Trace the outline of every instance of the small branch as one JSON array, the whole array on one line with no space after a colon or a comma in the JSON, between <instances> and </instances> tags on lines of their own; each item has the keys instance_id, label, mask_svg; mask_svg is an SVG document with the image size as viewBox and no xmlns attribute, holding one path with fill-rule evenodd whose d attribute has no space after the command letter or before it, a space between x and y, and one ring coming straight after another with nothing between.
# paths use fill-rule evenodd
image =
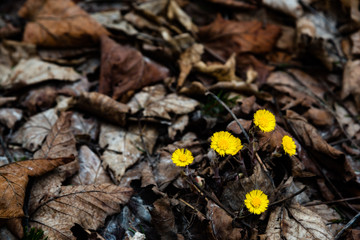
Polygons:
<instances>
[{"instance_id":1,"label":"small branch","mask_svg":"<svg viewBox=\"0 0 360 240\"><path fill-rule=\"evenodd\" d=\"M358 212L356 216L351 219L341 230L335 237L335 238L333 239L338 240L345 231L358 220L359 217L360 219L360 212Z\"/></svg>"},{"instance_id":2,"label":"small branch","mask_svg":"<svg viewBox=\"0 0 360 240\"><path fill-rule=\"evenodd\" d=\"M345 198L337 200L323 202L319 202L313 203L304 204L304 206L314 206L324 204L331 204L335 203L346 202L354 200L359 200L360 198L360 197L353 197L351 198Z\"/></svg>"},{"instance_id":3,"label":"small branch","mask_svg":"<svg viewBox=\"0 0 360 240\"><path fill-rule=\"evenodd\" d=\"M269 203L269 207L273 206L280 203L284 202L300 194L304 191L305 191L307 187L305 185L305 187L293 194L287 197L277 201L270 204Z\"/></svg>"},{"instance_id":4,"label":"small branch","mask_svg":"<svg viewBox=\"0 0 360 240\"><path fill-rule=\"evenodd\" d=\"M225 103L214 94L212 92L208 91L204 94L206 95L210 95L220 103L231 115L236 122L238 124L247 140L248 143L250 143L250 140L248 135L243 127L234 114Z\"/></svg>"}]
</instances>

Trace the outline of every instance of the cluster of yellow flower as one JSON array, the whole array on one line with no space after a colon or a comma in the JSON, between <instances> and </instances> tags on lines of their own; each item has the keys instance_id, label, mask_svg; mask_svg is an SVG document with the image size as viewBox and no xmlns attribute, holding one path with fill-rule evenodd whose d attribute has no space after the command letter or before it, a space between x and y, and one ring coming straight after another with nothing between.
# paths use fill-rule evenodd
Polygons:
<instances>
[{"instance_id":1,"label":"cluster of yellow flower","mask_svg":"<svg viewBox=\"0 0 360 240\"><path fill-rule=\"evenodd\" d=\"M214 150L221 156L230 155L234 155L238 153L243 147L240 139L234 136L230 133L226 131L221 131L219 132L215 132L211 138L211 143L210 147ZM244 201L245 205L250 213L256 214L260 214L266 210L268 206L269 202L267 195L263 191L256 189L246 194L246 197ZM275 129L276 123L275 116L268 110L263 109L256 111L253 118L254 125L264 132L270 132ZM174 151L172 155L172 160L175 165L182 167L189 165L193 162L194 158L191 152L187 149L180 148ZM294 140L290 136L286 135L282 138L282 144L284 152L291 156L296 154L296 146Z\"/></svg>"}]
</instances>

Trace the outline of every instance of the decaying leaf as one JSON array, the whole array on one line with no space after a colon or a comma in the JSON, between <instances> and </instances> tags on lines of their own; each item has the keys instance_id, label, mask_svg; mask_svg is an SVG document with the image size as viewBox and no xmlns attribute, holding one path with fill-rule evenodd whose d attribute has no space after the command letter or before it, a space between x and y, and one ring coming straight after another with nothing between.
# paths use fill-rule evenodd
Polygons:
<instances>
[{"instance_id":1,"label":"decaying leaf","mask_svg":"<svg viewBox=\"0 0 360 240\"><path fill-rule=\"evenodd\" d=\"M85 145L80 147L78 159L79 163L79 171L76 175L75 174L70 182L74 185L86 185L97 184L112 183L112 182L108 175L101 165L101 161L98 156L94 153Z\"/></svg>"},{"instance_id":2,"label":"decaying leaf","mask_svg":"<svg viewBox=\"0 0 360 240\"><path fill-rule=\"evenodd\" d=\"M109 34L104 28L73 2L69 0L60 1L52 0L27 0L18 13L18 15L31 21L26 24L23 40L26 42L42 46L57 47L72 47L81 46L79 47L93 45L99 42L100 36Z\"/></svg>"},{"instance_id":3,"label":"decaying leaf","mask_svg":"<svg viewBox=\"0 0 360 240\"><path fill-rule=\"evenodd\" d=\"M360 130L360 124L356 123L354 120L348 113L344 108L337 104L335 104L335 111L338 117L339 118L337 118L339 122L343 127L346 132L351 138L355 136Z\"/></svg>"},{"instance_id":4,"label":"decaying leaf","mask_svg":"<svg viewBox=\"0 0 360 240\"><path fill-rule=\"evenodd\" d=\"M346 63L344 70L343 77L343 83L342 87L341 98L344 99L350 95L352 95L355 101L356 106L359 111L360 109L360 91L358 86L360 85L360 76L359 78L360 71L359 73L360 60L351 61L351 60Z\"/></svg>"},{"instance_id":5,"label":"decaying leaf","mask_svg":"<svg viewBox=\"0 0 360 240\"><path fill-rule=\"evenodd\" d=\"M203 45L199 44L194 44L183 52L180 56L178 62L180 69L180 73L178 79L177 86L179 87L183 86L184 83L188 75L192 69L195 64L199 62L204 51L204 49Z\"/></svg>"},{"instance_id":6,"label":"decaying leaf","mask_svg":"<svg viewBox=\"0 0 360 240\"><path fill-rule=\"evenodd\" d=\"M120 182L119 186L130 187L131 182L134 180L140 180L141 182L141 187L146 187L149 185L156 185L156 184L152 170L148 161L143 160L138 163L138 164L131 168L126 171Z\"/></svg>"},{"instance_id":7,"label":"decaying leaf","mask_svg":"<svg viewBox=\"0 0 360 240\"><path fill-rule=\"evenodd\" d=\"M35 151L41 146L43 141L49 132L52 126L56 121L58 117L57 116L54 109L50 109L46 111L33 116L13 135L12 140L16 143L23 145L21 146L31 151Z\"/></svg>"},{"instance_id":8,"label":"decaying leaf","mask_svg":"<svg viewBox=\"0 0 360 240\"><path fill-rule=\"evenodd\" d=\"M30 226L43 229L46 236L47 236L51 239L67 239L75 239L70 229L76 223L86 229L96 229L103 225L107 216L120 212L121 208L121 204L126 204L129 200L132 194L132 189L120 187L112 184L102 184L100 185L91 185L69 186L65 186L61 188L60 194L49 199L47 201L40 205L38 209L30 214Z\"/></svg>"},{"instance_id":9,"label":"decaying leaf","mask_svg":"<svg viewBox=\"0 0 360 240\"><path fill-rule=\"evenodd\" d=\"M317 160L321 162L325 168L329 169L333 171L332 177L338 177L340 176L347 181L348 181L354 178L355 174L348 161L345 157L344 153L336 149L327 143L317 132L316 128L309 124L306 119L305 119L296 113L290 110L287 110L286 115L288 121L291 125L293 130L307 148L312 149L315 153L320 154L324 154L321 156L328 156L326 157L318 157ZM330 171L327 175L330 176Z\"/></svg>"},{"instance_id":10,"label":"decaying leaf","mask_svg":"<svg viewBox=\"0 0 360 240\"><path fill-rule=\"evenodd\" d=\"M255 9L256 7L255 3L251 1L247 2L245 2L234 0L207 0L207 1L218 4L223 5L228 7L237 8L251 9Z\"/></svg>"},{"instance_id":11,"label":"decaying leaf","mask_svg":"<svg viewBox=\"0 0 360 240\"><path fill-rule=\"evenodd\" d=\"M99 143L101 147L106 149L101 157L104 168L110 171L119 183L127 168L135 164L140 158L144 151L149 151L151 154L156 141L158 133L155 127L145 125L140 129L137 124L129 126L128 129L121 128L113 125L103 124L101 127L99 139Z\"/></svg>"},{"instance_id":12,"label":"decaying leaf","mask_svg":"<svg viewBox=\"0 0 360 240\"><path fill-rule=\"evenodd\" d=\"M169 73L168 69L156 63L145 57L138 51L136 49L118 44L104 35L101 39L101 49L102 53L101 60L102 64L101 65L99 92L107 95L111 95L115 100L123 94L130 90L136 90L155 82L159 81L167 77Z\"/></svg>"},{"instance_id":13,"label":"decaying leaf","mask_svg":"<svg viewBox=\"0 0 360 240\"><path fill-rule=\"evenodd\" d=\"M236 54L232 54L225 64L214 63L210 63L206 64L206 63L200 61L196 63L194 67L198 71L209 75L214 77L215 78L219 81L240 81L242 80L238 77L237 77L235 73L236 69Z\"/></svg>"},{"instance_id":14,"label":"decaying leaf","mask_svg":"<svg viewBox=\"0 0 360 240\"><path fill-rule=\"evenodd\" d=\"M298 18L302 16L304 11L303 11L302 7L298 1L294 0L264 0L263 3L265 5L269 7L273 8L289 15L295 18Z\"/></svg>"},{"instance_id":15,"label":"decaying leaf","mask_svg":"<svg viewBox=\"0 0 360 240\"><path fill-rule=\"evenodd\" d=\"M0 167L0 190L2 195L0 199L0 219L7 219L20 217L24 216L23 208L24 204L25 192L27 184L28 184L29 176L33 177L40 176L50 171L59 166L74 160L74 156L69 158L60 158L49 160L40 159L36 160L32 160L22 161L5 165Z\"/></svg>"},{"instance_id":16,"label":"decaying leaf","mask_svg":"<svg viewBox=\"0 0 360 240\"><path fill-rule=\"evenodd\" d=\"M277 207L270 215L269 221L267 226L266 233L267 239L272 240L285 238L290 240L303 239L333 239L333 236L326 227L325 222L319 215L305 207L302 206L296 203L292 203L289 207Z\"/></svg>"},{"instance_id":17,"label":"decaying leaf","mask_svg":"<svg viewBox=\"0 0 360 240\"><path fill-rule=\"evenodd\" d=\"M306 118L315 125L320 126L330 126L334 123L334 119L332 115L332 114L325 110L316 108L310 108L303 116Z\"/></svg>"},{"instance_id":18,"label":"decaying leaf","mask_svg":"<svg viewBox=\"0 0 360 240\"><path fill-rule=\"evenodd\" d=\"M69 67L64 67L42 61L35 58L27 60L21 60L10 73L7 78L3 78L0 83L0 86L6 89L14 89L28 86L32 85L49 80L74 81L78 80L82 77L73 68ZM31 69L31 71L28 70Z\"/></svg>"},{"instance_id":19,"label":"decaying leaf","mask_svg":"<svg viewBox=\"0 0 360 240\"><path fill-rule=\"evenodd\" d=\"M204 45L212 50L224 59L226 59L230 57L232 53L245 53L243 52L262 53L268 52L273 48L280 33L280 29L277 25L268 24L264 25L258 21L241 22L230 20L226 20L219 16L218 16L214 22L209 25L200 28L198 35L201 41Z\"/></svg>"},{"instance_id":20,"label":"decaying leaf","mask_svg":"<svg viewBox=\"0 0 360 240\"><path fill-rule=\"evenodd\" d=\"M13 128L16 122L17 122L22 119L23 114L22 110L13 108L1 108L0 111L0 123L4 124L6 126L11 129Z\"/></svg>"},{"instance_id":21,"label":"decaying leaf","mask_svg":"<svg viewBox=\"0 0 360 240\"><path fill-rule=\"evenodd\" d=\"M71 120L72 125L71 126L71 130L77 139L78 138L95 140L97 137L99 125L98 121L95 120L97 119L92 117L90 118L85 118L83 114L77 112L73 112Z\"/></svg>"},{"instance_id":22,"label":"decaying leaf","mask_svg":"<svg viewBox=\"0 0 360 240\"><path fill-rule=\"evenodd\" d=\"M72 155L76 156L77 154L75 143L75 139L74 136L70 130L71 122L71 118L72 112L63 112L55 123L52 127L50 132L48 134L45 142L39 150L34 154L34 158L46 158L67 157Z\"/></svg>"},{"instance_id":23,"label":"decaying leaf","mask_svg":"<svg viewBox=\"0 0 360 240\"><path fill-rule=\"evenodd\" d=\"M168 198L160 198L153 203L154 209L153 208L151 212L152 218L152 222L157 230L161 237L165 239L168 238L168 239L175 235L177 231L176 229L175 220L174 214L173 214L170 202Z\"/></svg>"},{"instance_id":24,"label":"decaying leaf","mask_svg":"<svg viewBox=\"0 0 360 240\"><path fill-rule=\"evenodd\" d=\"M234 228L232 223L233 219L221 208L213 202L212 201L208 201L207 206L207 214L206 212L207 217L210 221L210 222L213 232L217 238L218 239L227 239L232 240L243 239L241 232L243 230L239 228Z\"/></svg>"},{"instance_id":25,"label":"decaying leaf","mask_svg":"<svg viewBox=\"0 0 360 240\"><path fill-rule=\"evenodd\" d=\"M137 93L129 102L128 105L131 109L131 112L134 113L143 108L143 116L150 117L158 117L170 120L171 118L170 114L173 113L178 115L185 114L192 112L200 104L196 100L186 97L177 95L176 93L166 95L166 90L164 86L160 84L148 87L145 87L142 92Z\"/></svg>"},{"instance_id":26,"label":"decaying leaf","mask_svg":"<svg viewBox=\"0 0 360 240\"><path fill-rule=\"evenodd\" d=\"M119 102L118 102L103 94L95 92L82 92L78 98L77 96L74 100L75 107L79 109L93 114L112 123L122 126L126 125L126 117L130 110L128 106Z\"/></svg>"}]
</instances>

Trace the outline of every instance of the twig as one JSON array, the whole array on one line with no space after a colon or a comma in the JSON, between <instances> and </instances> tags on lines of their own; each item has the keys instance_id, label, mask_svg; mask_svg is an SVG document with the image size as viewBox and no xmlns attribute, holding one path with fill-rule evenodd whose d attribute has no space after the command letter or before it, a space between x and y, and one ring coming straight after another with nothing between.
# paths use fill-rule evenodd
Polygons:
<instances>
[{"instance_id":1,"label":"twig","mask_svg":"<svg viewBox=\"0 0 360 240\"><path fill-rule=\"evenodd\" d=\"M181 198L179 200L186 205L195 211L199 214L205 219L206 219L206 216L197 209L187 202Z\"/></svg>"},{"instance_id":2,"label":"twig","mask_svg":"<svg viewBox=\"0 0 360 240\"><path fill-rule=\"evenodd\" d=\"M208 91L204 94L206 95L210 95L218 101L231 115L236 122L238 124L247 140L248 143L250 143L250 140L248 135L243 127L234 114L225 103L214 94L212 92Z\"/></svg>"},{"instance_id":3,"label":"twig","mask_svg":"<svg viewBox=\"0 0 360 240\"><path fill-rule=\"evenodd\" d=\"M314 206L324 204L328 204L337 203L350 201L355 200L359 200L360 198L360 197L353 197L351 198L345 198L337 200L323 202L319 202L313 203L304 204L304 206Z\"/></svg>"},{"instance_id":4,"label":"twig","mask_svg":"<svg viewBox=\"0 0 360 240\"><path fill-rule=\"evenodd\" d=\"M357 221L360 216L360 212L358 212L356 216L351 219L341 230L335 237L335 238L333 239L338 240L345 231L353 224Z\"/></svg>"},{"instance_id":5,"label":"twig","mask_svg":"<svg viewBox=\"0 0 360 240\"><path fill-rule=\"evenodd\" d=\"M305 187L291 195L287 197L277 201L270 204L269 203L269 207L277 204L280 203L284 202L300 194L304 191L305 191L307 187L305 185Z\"/></svg>"}]
</instances>

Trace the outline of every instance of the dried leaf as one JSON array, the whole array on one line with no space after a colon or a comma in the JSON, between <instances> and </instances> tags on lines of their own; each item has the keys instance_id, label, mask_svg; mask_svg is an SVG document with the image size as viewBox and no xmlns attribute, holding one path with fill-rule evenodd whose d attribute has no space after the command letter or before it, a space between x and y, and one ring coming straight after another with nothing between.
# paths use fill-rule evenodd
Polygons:
<instances>
[{"instance_id":1,"label":"dried leaf","mask_svg":"<svg viewBox=\"0 0 360 240\"><path fill-rule=\"evenodd\" d=\"M0 110L0 122L10 129L11 129L14 127L15 123L22 119L23 114L22 110L14 108L3 108L1 109Z\"/></svg>"},{"instance_id":2,"label":"dried leaf","mask_svg":"<svg viewBox=\"0 0 360 240\"><path fill-rule=\"evenodd\" d=\"M217 205L211 201L208 201L207 206L207 214L206 212L207 217L210 221L213 231L217 239L227 239L232 240L243 239L243 237L241 233L242 229L238 228L234 228L232 223L233 221L232 217L229 216L225 211Z\"/></svg>"},{"instance_id":3,"label":"dried leaf","mask_svg":"<svg viewBox=\"0 0 360 240\"><path fill-rule=\"evenodd\" d=\"M71 118L72 112L63 112L52 127L51 130L47 136L45 143L42 146L34 155L34 158L46 158L67 157L72 155L76 156L77 155L75 138L70 130L71 122Z\"/></svg>"},{"instance_id":4,"label":"dried leaf","mask_svg":"<svg viewBox=\"0 0 360 240\"><path fill-rule=\"evenodd\" d=\"M236 81L225 82L227 81L223 82L219 82L210 86L210 87L207 89L211 91L214 90L227 90L236 92L240 93L249 94L258 94L258 88L255 84L251 84L241 81L242 82Z\"/></svg>"},{"instance_id":5,"label":"dried leaf","mask_svg":"<svg viewBox=\"0 0 360 240\"><path fill-rule=\"evenodd\" d=\"M242 53L246 52L259 53L265 53L271 51L275 44L277 38L280 34L280 29L278 26L271 24L263 25L260 21L241 22L230 20L226 20L219 16L218 16L214 22L209 25L200 28L199 31L198 36L203 44L225 59L229 58L232 53Z\"/></svg>"},{"instance_id":6,"label":"dried leaf","mask_svg":"<svg viewBox=\"0 0 360 240\"><path fill-rule=\"evenodd\" d=\"M75 105L77 108L91 113L101 118L118 125L123 126L126 124L126 116L129 111L129 107L126 105L116 101L105 95L100 93L94 92L82 92L80 96L74 99Z\"/></svg>"},{"instance_id":7,"label":"dried leaf","mask_svg":"<svg viewBox=\"0 0 360 240\"><path fill-rule=\"evenodd\" d=\"M27 0L21 9L19 10L18 15L31 21L26 24L23 39L26 42L32 43L40 46L57 47L64 47L89 46L98 43L100 36L109 34L102 26L93 19L83 10L70 0L65 0L60 2L55 0Z\"/></svg>"},{"instance_id":8,"label":"dried leaf","mask_svg":"<svg viewBox=\"0 0 360 240\"><path fill-rule=\"evenodd\" d=\"M207 0L207 1L221 5L222 5L233 8L240 8L251 9L255 9L256 7L256 6L254 2L249 1L249 3L235 0Z\"/></svg>"},{"instance_id":9,"label":"dried leaf","mask_svg":"<svg viewBox=\"0 0 360 240\"><path fill-rule=\"evenodd\" d=\"M71 121L72 125L71 126L71 130L75 136L76 137L80 138L84 138L88 140L94 140L97 138L99 126L98 120L97 122L96 119L92 117L86 118L81 113L75 112L72 115Z\"/></svg>"},{"instance_id":10,"label":"dried leaf","mask_svg":"<svg viewBox=\"0 0 360 240\"><path fill-rule=\"evenodd\" d=\"M58 117L57 116L54 109L50 109L44 112L43 112L31 117L14 135L12 139L15 143L22 144L22 146L30 151L35 151L41 146L43 141L51 129L53 124L55 123Z\"/></svg>"},{"instance_id":11,"label":"dried leaf","mask_svg":"<svg viewBox=\"0 0 360 240\"><path fill-rule=\"evenodd\" d=\"M86 185L97 184L112 183L112 182L108 175L101 165L101 161L96 154L91 151L86 145L80 147L78 159L79 159L79 172L71 179L71 184L76 185ZM123 186L125 185L120 185Z\"/></svg>"},{"instance_id":12,"label":"dried leaf","mask_svg":"<svg viewBox=\"0 0 360 240\"><path fill-rule=\"evenodd\" d=\"M178 79L177 86L179 87L183 86L184 83L187 77L194 65L200 61L201 61L201 55L203 54L204 50L204 49L203 45L199 44L194 44L183 52L180 56L178 62L180 69L180 73Z\"/></svg>"},{"instance_id":13,"label":"dried leaf","mask_svg":"<svg viewBox=\"0 0 360 240\"><path fill-rule=\"evenodd\" d=\"M16 100L16 97L2 97L1 95L0 100L0 107L1 107L6 104L10 102L12 102Z\"/></svg>"},{"instance_id":14,"label":"dried leaf","mask_svg":"<svg viewBox=\"0 0 360 240\"><path fill-rule=\"evenodd\" d=\"M150 185L154 185L155 186L156 184L153 173L152 174L152 169L147 161L142 160L135 166L127 170L121 180L119 185L122 186L126 187L130 187L132 185L130 185L133 180L141 180L141 187L146 187Z\"/></svg>"},{"instance_id":15,"label":"dried leaf","mask_svg":"<svg viewBox=\"0 0 360 240\"><path fill-rule=\"evenodd\" d=\"M238 77L237 77L235 72L236 70L236 62L235 58L236 54L232 54L225 64L214 63L210 63L206 64L205 63L200 61L195 64L194 68L198 71L209 75L217 79L217 81L240 81L242 80Z\"/></svg>"},{"instance_id":16,"label":"dried leaf","mask_svg":"<svg viewBox=\"0 0 360 240\"><path fill-rule=\"evenodd\" d=\"M99 92L107 95L111 95L115 100L123 94L130 90L136 90L155 82L159 81L167 77L169 73L167 68L163 67L147 58L143 56L140 52L133 48L120 45L109 38L104 35L101 39L101 48L102 52L101 61L101 68L99 90Z\"/></svg>"},{"instance_id":17,"label":"dried leaf","mask_svg":"<svg viewBox=\"0 0 360 240\"><path fill-rule=\"evenodd\" d=\"M32 85L49 80L75 81L81 78L81 77L73 68L69 67L63 67L53 64L42 61L34 58L27 60L21 60L15 67L7 78L3 78L0 83L0 86L6 89L15 89L25 87ZM31 71L28 70L31 69Z\"/></svg>"},{"instance_id":18,"label":"dried leaf","mask_svg":"<svg viewBox=\"0 0 360 240\"><path fill-rule=\"evenodd\" d=\"M0 201L0 219L7 219L12 218L23 217L24 215L23 209L25 194L26 187L28 183L29 176L33 177L40 176L50 171L59 166L74 160L74 156L69 158L60 158L49 160L40 159L36 160L30 160L17 162L6 165L0 167L0 173L1 177L0 184L0 190L2 194Z\"/></svg>"},{"instance_id":19,"label":"dried leaf","mask_svg":"<svg viewBox=\"0 0 360 240\"><path fill-rule=\"evenodd\" d=\"M302 117L296 113L290 110L287 110L286 115L288 121L296 135L301 138L304 145L318 154L322 154L328 157L318 157L316 161L320 161L323 165L323 167L333 171L333 175L335 178L340 176L347 181L355 178L355 174L348 161L342 152L336 149L330 145L317 133L316 129L311 125Z\"/></svg>"},{"instance_id":20,"label":"dried leaf","mask_svg":"<svg viewBox=\"0 0 360 240\"><path fill-rule=\"evenodd\" d=\"M341 98L344 99L350 95L352 95L355 101L356 106L359 111L360 109L360 91L358 87L360 83L359 71L360 61L360 60L357 60L353 61L349 60L346 64L344 69L343 78L343 82L341 94Z\"/></svg>"},{"instance_id":21,"label":"dried leaf","mask_svg":"<svg viewBox=\"0 0 360 240\"><path fill-rule=\"evenodd\" d=\"M182 133L187 125L188 125L189 121L189 116L187 115L183 115L175 119L171 125L171 126L168 127L168 134L170 139L174 140L176 135L179 133Z\"/></svg>"},{"instance_id":22,"label":"dried leaf","mask_svg":"<svg viewBox=\"0 0 360 240\"><path fill-rule=\"evenodd\" d=\"M296 203L292 203L289 207L285 208L278 207L271 213L266 232L267 239L271 240L276 239L281 239L283 238L291 240L300 239L333 239L334 237L329 231L326 226L324 221L319 215L305 207L302 206Z\"/></svg>"},{"instance_id":23,"label":"dried leaf","mask_svg":"<svg viewBox=\"0 0 360 240\"><path fill-rule=\"evenodd\" d=\"M322 109L314 108L310 108L308 111L303 114L303 116L309 120L309 121L318 126L330 126L334 123L334 119L331 113Z\"/></svg>"},{"instance_id":24,"label":"dried leaf","mask_svg":"<svg viewBox=\"0 0 360 240\"><path fill-rule=\"evenodd\" d=\"M121 15L119 10L112 10L108 11L100 12L92 14L91 13L91 17L95 19L96 21L104 26L109 29L113 29L121 31L125 33L129 36L133 36L139 33L131 24L124 20L123 19Z\"/></svg>"},{"instance_id":25,"label":"dried leaf","mask_svg":"<svg viewBox=\"0 0 360 240\"><path fill-rule=\"evenodd\" d=\"M167 239L171 238L171 236L175 235L177 231L176 229L175 220L174 214L173 214L170 202L168 198L161 198L157 200L153 203L154 207L151 212L152 219L152 223L162 238L163 239Z\"/></svg>"},{"instance_id":26,"label":"dried leaf","mask_svg":"<svg viewBox=\"0 0 360 240\"><path fill-rule=\"evenodd\" d=\"M200 104L196 100L186 97L177 95L176 93L166 95L166 88L162 85L155 85L150 87L145 87L142 92L137 93L129 102L128 105L131 109L131 113L136 113L138 110L143 109L143 116L150 117L158 117L171 120L170 114L174 113L178 115L185 114L192 112Z\"/></svg>"},{"instance_id":27,"label":"dried leaf","mask_svg":"<svg viewBox=\"0 0 360 240\"><path fill-rule=\"evenodd\" d=\"M339 122L343 127L350 138L353 138L360 130L360 124L356 123L355 121L348 113L344 108L337 104L335 104L335 111Z\"/></svg>"},{"instance_id":28,"label":"dried leaf","mask_svg":"<svg viewBox=\"0 0 360 240\"><path fill-rule=\"evenodd\" d=\"M264 5L280 11L291 16L295 18L298 18L302 16L304 11L303 10L302 6L300 4L297 0L264 0L263 3Z\"/></svg>"},{"instance_id":29,"label":"dried leaf","mask_svg":"<svg viewBox=\"0 0 360 240\"><path fill-rule=\"evenodd\" d=\"M127 168L135 164L140 158L143 152L147 150L151 153L156 141L158 133L156 128L149 126L143 126L141 130L137 124L129 126L128 130L113 125L103 124L100 131L99 142L100 146L103 148L107 147L102 156L103 164L104 168L111 171L114 175L117 181L120 182ZM143 137L144 145L142 139Z\"/></svg>"},{"instance_id":30,"label":"dried leaf","mask_svg":"<svg viewBox=\"0 0 360 240\"><path fill-rule=\"evenodd\" d=\"M50 239L67 239L75 239L70 229L76 223L86 229L96 229L104 224L107 216L120 212L121 208L120 204L126 204L129 200L132 194L132 189L120 187L112 184L103 184L99 185L65 186L61 188L61 193L43 203L35 212L31 213L29 221L31 227L41 228Z\"/></svg>"}]
</instances>

